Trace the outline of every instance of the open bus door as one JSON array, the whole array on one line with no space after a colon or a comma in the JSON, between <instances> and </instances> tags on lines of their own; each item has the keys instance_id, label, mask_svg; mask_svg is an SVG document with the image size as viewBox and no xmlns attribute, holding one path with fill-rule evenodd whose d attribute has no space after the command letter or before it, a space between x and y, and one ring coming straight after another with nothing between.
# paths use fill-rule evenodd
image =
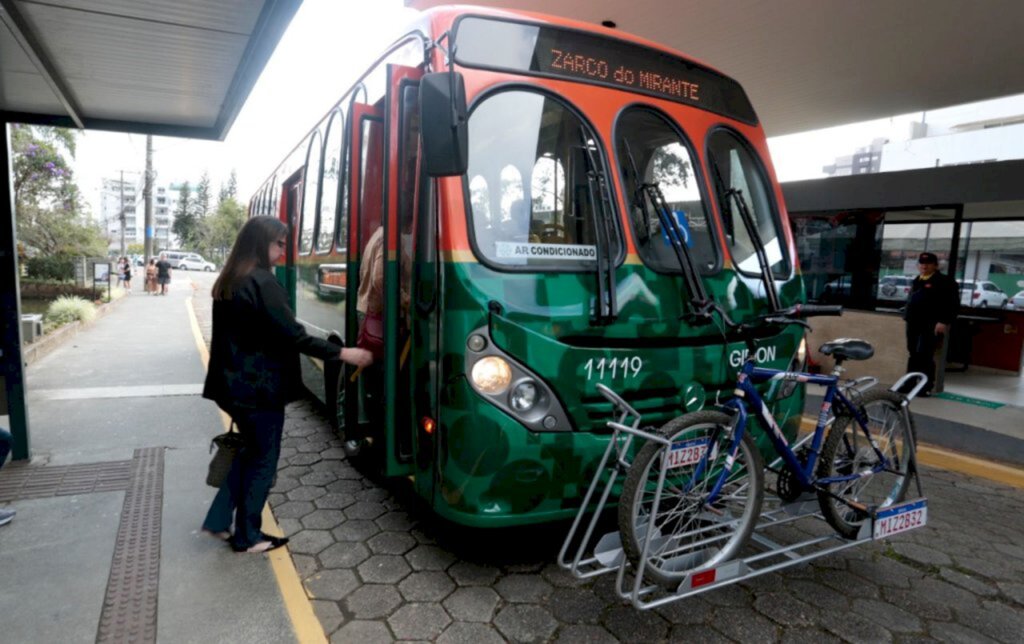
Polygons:
<instances>
[{"instance_id":1,"label":"open bus door","mask_svg":"<svg viewBox=\"0 0 1024 644\"><path fill-rule=\"evenodd\" d=\"M354 100L351 105L348 127L349 183L348 189L350 209L349 223L347 275L345 341L346 346L356 346L360 322L357 307L360 282L359 277L365 246L376 229L382 225L383 187L383 149L384 111L381 105L371 105ZM359 440L370 434L371 419L366 410L364 377L369 378L374 370L372 366L364 375L347 367L339 384L339 416L338 429L344 431L346 438Z\"/></svg>"},{"instance_id":2,"label":"open bus door","mask_svg":"<svg viewBox=\"0 0 1024 644\"><path fill-rule=\"evenodd\" d=\"M376 365L358 378L346 377L343 384L344 408L344 426L348 438L372 438L383 473L389 477L413 472L413 436L412 405L408 395L396 395L411 382L409 361L412 343L409 304L412 287L412 234L418 200L419 142L418 85L422 70L389 64L387 89L383 102L372 105L354 102L351 109L349 140L352 171L350 189L355 216L350 218L350 246L355 252L350 256L348 283L358 285L348 290L346 344L355 345L358 335L357 304L361 269L366 245L378 227L383 226L385 253L383 295L383 313L385 349L383 364Z\"/></svg>"},{"instance_id":3,"label":"open bus door","mask_svg":"<svg viewBox=\"0 0 1024 644\"><path fill-rule=\"evenodd\" d=\"M296 308L296 268L297 238L295 234L301 200L301 194L303 186L302 170L296 172L283 183L281 188L283 198L281 202L282 206L277 215L283 223L287 226L289 242L285 252L284 264L275 267L275 272L279 282L284 286L286 291L289 295L289 304L294 312Z\"/></svg>"},{"instance_id":4,"label":"open bus door","mask_svg":"<svg viewBox=\"0 0 1024 644\"><path fill-rule=\"evenodd\" d=\"M417 421L414 417L416 402L413 397L431 388L428 383L415 381L413 346L421 347L422 343L415 335L419 329L413 322L412 303L415 299L413 272L417 243L416 222L420 193L419 171L420 145L419 83L423 73L421 69L389 64L387 94L387 163L386 222L385 229L387 256L385 275L385 420L386 444L385 473L390 476L413 473Z\"/></svg>"}]
</instances>

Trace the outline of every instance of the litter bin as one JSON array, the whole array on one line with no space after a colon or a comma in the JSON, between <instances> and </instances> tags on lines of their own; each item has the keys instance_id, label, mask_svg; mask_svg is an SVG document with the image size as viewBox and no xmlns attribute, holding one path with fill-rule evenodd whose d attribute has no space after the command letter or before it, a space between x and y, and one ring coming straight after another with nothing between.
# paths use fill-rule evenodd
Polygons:
<instances>
[{"instance_id":1,"label":"litter bin","mask_svg":"<svg viewBox=\"0 0 1024 644\"><path fill-rule=\"evenodd\" d=\"M43 318L42 314L22 314L21 319L21 327L23 343L30 343L34 342L43 335Z\"/></svg>"}]
</instances>

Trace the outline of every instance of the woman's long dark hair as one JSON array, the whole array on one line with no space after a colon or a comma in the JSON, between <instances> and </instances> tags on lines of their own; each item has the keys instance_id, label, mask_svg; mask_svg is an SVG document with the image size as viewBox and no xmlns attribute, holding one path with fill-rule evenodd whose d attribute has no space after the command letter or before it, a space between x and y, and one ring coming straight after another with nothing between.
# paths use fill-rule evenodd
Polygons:
<instances>
[{"instance_id":1,"label":"woman's long dark hair","mask_svg":"<svg viewBox=\"0 0 1024 644\"><path fill-rule=\"evenodd\" d=\"M238 236L221 272L212 289L213 300L230 300L237 284L256 268L270 269L269 250L271 244L286 236L287 226L276 218L264 216L258 216L249 219L240 230Z\"/></svg>"}]
</instances>

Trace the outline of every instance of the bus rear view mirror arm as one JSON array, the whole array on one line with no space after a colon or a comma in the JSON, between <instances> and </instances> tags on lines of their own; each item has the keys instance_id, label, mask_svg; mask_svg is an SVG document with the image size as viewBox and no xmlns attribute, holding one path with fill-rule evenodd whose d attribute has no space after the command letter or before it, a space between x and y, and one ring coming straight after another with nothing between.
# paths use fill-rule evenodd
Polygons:
<instances>
[{"instance_id":1,"label":"bus rear view mirror arm","mask_svg":"<svg viewBox=\"0 0 1024 644\"><path fill-rule=\"evenodd\" d=\"M468 164L468 138L466 92L462 74L450 71L425 74L421 80L420 100L423 146L423 160L427 174L432 177L458 176L466 173Z\"/></svg>"}]
</instances>

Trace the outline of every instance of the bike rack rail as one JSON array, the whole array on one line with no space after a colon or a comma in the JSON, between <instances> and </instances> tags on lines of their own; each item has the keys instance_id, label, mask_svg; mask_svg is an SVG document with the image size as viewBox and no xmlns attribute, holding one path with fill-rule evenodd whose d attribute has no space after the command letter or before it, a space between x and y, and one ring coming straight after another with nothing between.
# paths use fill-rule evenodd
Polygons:
<instances>
[{"instance_id":1,"label":"bike rack rail","mask_svg":"<svg viewBox=\"0 0 1024 644\"><path fill-rule=\"evenodd\" d=\"M649 547L655 539L643 538L640 572L625 557L620 532L605 533L594 542L594 534L614 488L625 476L630 466L629 454L636 438L658 443L668 449L672 442L641 427L642 417L623 398L606 386L598 384L598 389L615 407L616 418L606 424L614 431L559 554L559 564L580 580L616 572L616 590L620 597L631 602L638 609L645 610L796 565L882 538L886 519L901 510L921 510L919 528L926 523L927 503L922 494L916 463L916 445L911 444L909 475L916 481L918 497L872 514L870 521L865 521L855 539L845 539L833 531L819 511L817 495L805 494L792 503L783 503L776 498L765 498L760 516L742 556L691 571L673 591L651 583L644 576L649 560ZM774 532L780 527L794 525L824 526L828 532L785 543ZM925 374L908 373L890 388L894 392L916 379L917 383L905 397L901 406L905 419L909 420L909 403L926 384ZM874 378L862 378L845 385L863 392L877 383ZM645 534L657 534L654 523L657 513L655 505ZM587 513L592 515L581 535ZM664 460L659 486L664 482ZM737 520L724 516L723 522Z\"/></svg>"}]
</instances>

